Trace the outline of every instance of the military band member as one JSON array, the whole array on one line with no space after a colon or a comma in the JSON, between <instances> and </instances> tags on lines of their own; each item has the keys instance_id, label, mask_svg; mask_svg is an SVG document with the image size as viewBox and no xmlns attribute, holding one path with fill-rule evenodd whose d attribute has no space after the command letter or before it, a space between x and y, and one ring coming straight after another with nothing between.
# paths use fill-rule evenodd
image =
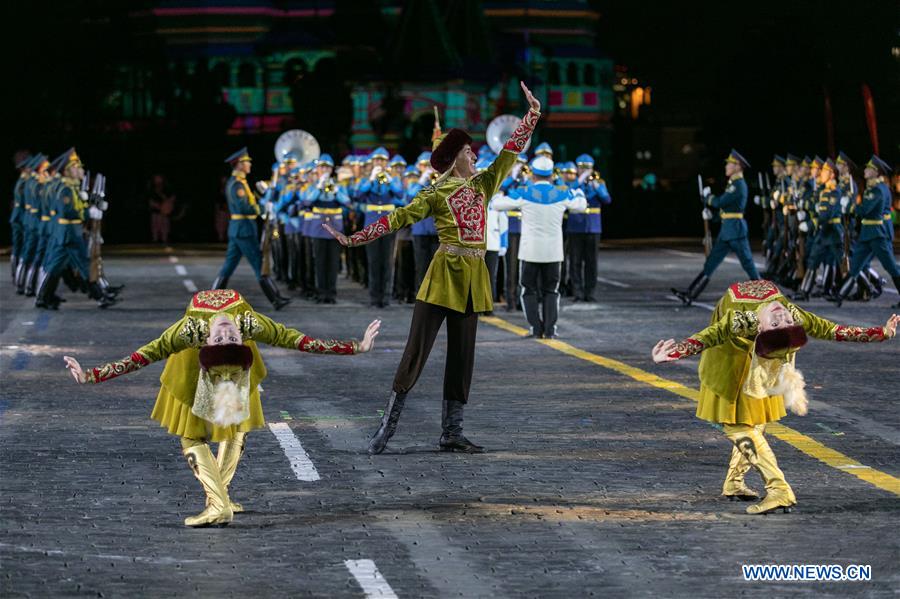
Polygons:
<instances>
[{"instance_id":1,"label":"military band member","mask_svg":"<svg viewBox=\"0 0 900 599\"><path fill-rule=\"evenodd\" d=\"M531 335L538 338L556 338L562 264L565 256L562 236L565 211L580 212L586 209L587 203L581 190L553 184L554 162L545 155L541 155L530 162L534 181L521 190L515 190L505 197L496 197L493 202L494 209L499 210L517 209L521 211L522 226L521 243L519 250L521 294L522 306L530 326Z\"/></svg>"},{"instance_id":2,"label":"military band member","mask_svg":"<svg viewBox=\"0 0 900 599\"><path fill-rule=\"evenodd\" d=\"M855 209L861 220L860 234L854 246L852 258L848 275L838 294L832 298L840 306L853 292L856 286L870 286L869 280L861 274L866 264L871 262L872 257L876 257L891 277L896 289L900 292L900 269L894 257L892 241L888 228L893 226L890 221L885 222L884 214L890 214L891 192L885 180L891 173L890 166L874 154L864 167L866 186L860 205ZM869 288L870 294L875 291ZM900 308L899 302L895 307Z\"/></svg>"},{"instance_id":3,"label":"military band member","mask_svg":"<svg viewBox=\"0 0 900 599\"><path fill-rule=\"evenodd\" d=\"M308 188L303 201L304 206L309 208L313 216L309 236L312 240L316 271L316 303L336 304L336 287L342 247L321 225L327 224L339 231L344 231L343 212L350 204L350 199L345 189L337 183L333 176L333 160L329 154L322 154L318 160L316 169L317 177L315 183Z\"/></svg>"},{"instance_id":4,"label":"military band member","mask_svg":"<svg viewBox=\"0 0 900 599\"><path fill-rule=\"evenodd\" d=\"M506 212L508 220L508 244L507 251L504 257L505 273L504 271L506 311L522 310L520 301L519 266L518 255L521 237L521 212L517 210L510 210ZM506 178L501 185L501 190L505 195L509 195L513 189L522 188L530 181L530 169L527 156L524 152L519 154L510 174Z\"/></svg>"},{"instance_id":5,"label":"military band member","mask_svg":"<svg viewBox=\"0 0 900 599\"><path fill-rule=\"evenodd\" d=\"M402 227L396 234L394 253L393 297L400 303L414 303L416 289L416 275L415 260L411 227ZM410 183L416 184L418 177L416 167L410 167L409 172L392 175L401 183L402 193L398 206L406 205L415 195L409 196L408 187ZM397 167L402 159L405 169L405 160L399 156L395 156L392 160L392 173L396 173Z\"/></svg>"},{"instance_id":6,"label":"military band member","mask_svg":"<svg viewBox=\"0 0 900 599\"><path fill-rule=\"evenodd\" d=\"M351 246L370 243L428 216L434 217L441 242L418 293L406 347L395 375L391 393L379 428L370 441L369 453L381 453L394 433L407 395L413 388L426 362L442 323L447 320L447 361L444 377L443 431L439 446L442 451L480 452L484 450L462 436L463 410L467 401L473 370L478 313L488 312L493 308L488 271L484 261L485 250L486 204L497 191L529 139L540 116L540 103L522 83L530 108L494 163L479 175L475 173L475 154L471 148L472 138L461 129L453 129L435 140L431 160L432 167L441 174L434 184L420 191L410 204L389 213L348 238L339 232L328 228L343 244Z\"/></svg>"},{"instance_id":7,"label":"military band member","mask_svg":"<svg viewBox=\"0 0 900 599\"><path fill-rule=\"evenodd\" d=\"M416 277L415 285L417 289L420 287L426 272L439 245L438 237L433 218L429 216L413 224L411 228L415 263ZM420 190L432 184L432 180L440 174L431 169L430 162L431 152L422 152L417 159L416 164L418 179L412 183L408 182L405 190L407 205Z\"/></svg>"},{"instance_id":8,"label":"military band member","mask_svg":"<svg viewBox=\"0 0 900 599\"><path fill-rule=\"evenodd\" d=\"M230 222L228 232L229 239L225 262L212 285L213 289L225 289L232 274L239 264L241 257L245 257L253 270L264 293L275 309L279 310L289 303L290 299L281 296L274 281L268 276L262 274L262 255L259 245L259 237L256 220L260 215L260 208L247 180L252 168L252 159L245 147L226 158L225 162L233 167L232 173L226 184L226 198L230 214Z\"/></svg>"},{"instance_id":9,"label":"military band member","mask_svg":"<svg viewBox=\"0 0 900 599\"><path fill-rule=\"evenodd\" d=\"M403 203L403 191L402 182L392 177L386 169L389 156L385 148L378 148L371 153L372 169L367 179L362 182L358 189L360 210L364 215L363 227L368 227L393 211ZM371 306L383 308L390 304L389 296L392 290L393 261L395 236L391 234L375 240L366 246L368 278L368 287Z\"/></svg>"},{"instance_id":10,"label":"military band member","mask_svg":"<svg viewBox=\"0 0 900 599\"><path fill-rule=\"evenodd\" d=\"M260 399L260 384L267 374L257 343L310 353L352 355L370 351L381 322L373 320L361 341L343 341L312 338L256 312L240 294L230 289L197 292L192 298L183 318L165 330L159 337L120 360L86 370L72 357L64 356L66 367L78 384L104 382L138 370L156 361L167 360L161 379L161 385L151 417L171 434L179 437L183 454L206 494L206 509L184 520L186 527L227 526L244 508L229 497L229 487L244 450L246 433L266 426ZM218 456L213 456L209 442L218 442Z\"/></svg>"},{"instance_id":11,"label":"military band member","mask_svg":"<svg viewBox=\"0 0 900 599\"><path fill-rule=\"evenodd\" d=\"M839 264L843 253L842 249L844 230L841 218L841 206L836 177L836 167L829 158L818 167L817 194L817 200L810 208L816 229L813 239L805 275L795 300L808 300L812 292L819 266L824 265L824 293L831 296L835 293L839 275Z\"/></svg>"},{"instance_id":12,"label":"military band member","mask_svg":"<svg viewBox=\"0 0 900 599\"><path fill-rule=\"evenodd\" d=\"M670 362L701 353L699 372L701 387L696 415L700 419L721 425L732 444L731 459L721 493L729 498L750 501L758 498L758 493L746 484L744 476L752 467L760 474L766 490L765 499L745 509L748 514L764 514L781 509L787 513L796 503L796 496L778 466L775 456L764 435L766 425L786 416L786 408L800 415L806 414L808 402L803 375L794 368L795 354L807 342L807 336L829 341L850 342L884 341L894 337L900 316L892 315L884 327L860 327L839 325L792 305L772 282L761 280L733 284L718 302L708 327L678 343L673 339L659 342L652 351L654 362Z\"/></svg>"},{"instance_id":13,"label":"military band member","mask_svg":"<svg viewBox=\"0 0 900 599\"><path fill-rule=\"evenodd\" d=\"M583 192L587 201L587 207L584 213L569 213L566 225L568 236L568 257L575 301L596 302L595 291L597 280L597 250L602 231L601 211L603 205L609 205L612 201L606 183L594 169L594 160L589 154L583 154L577 157L575 164L577 171L576 178L567 182L571 189L578 188Z\"/></svg>"},{"instance_id":14,"label":"military band member","mask_svg":"<svg viewBox=\"0 0 900 599\"><path fill-rule=\"evenodd\" d=\"M705 206L702 215L705 220L712 220L713 214L710 208L717 209L722 225L712 250L706 260L702 272L696 277L687 290L672 289L673 293L688 306L697 298L708 283L712 275L730 251L735 253L748 276L753 279L760 278L754 262L748 239L748 229L744 216L748 191L742 172L750 166L747 160L733 149L725 162L725 173L728 178L728 184L723 194L716 196L711 195L709 187L704 188L703 193Z\"/></svg>"}]
</instances>

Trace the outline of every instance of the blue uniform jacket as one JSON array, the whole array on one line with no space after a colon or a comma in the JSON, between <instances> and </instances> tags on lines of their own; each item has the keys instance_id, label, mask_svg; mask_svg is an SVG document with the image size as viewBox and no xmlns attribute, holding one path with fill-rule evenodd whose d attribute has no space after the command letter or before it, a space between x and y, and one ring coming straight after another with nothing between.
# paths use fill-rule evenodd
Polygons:
<instances>
[{"instance_id":1,"label":"blue uniform jacket","mask_svg":"<svg viewBox=\"0 0 900 599\"><path fill-rule=\"evenodd\" d=\"M25 204L24 189L27 178L20 176L14 187L14 203L9 222L11 224L22 224L25 211Z\"/></svg>"},{"instance_id":2,"label":"blue uniform jacket","mask_svg":"<svg viewBox=\"0 0 900 599\"><path fill-rule=\"evenodd\" d=\"M53 233L53 242L59 245L76 245L83 242L82 232L83 228L82 222L85 217L86 206L80 196L79 188L74 180L64 180L55 196L54 209L56 213L57 224Z\"/></svg>"},{"instance_id":3,"label":"blue uniform jacket","mask_svg":"<svg viewBox=\"0 0 900 599\"><path fill-rule=\"evenodd\" d=\"M247 183L245 178L232 175L226 183L226 199L231 217L228 229L228 237L258 237L256 218L260 213L259 206L256 202L255 196Z\"/></svg>"},{"instance_id":4,"label":"blue uniform jacket","mask_svg":"<svg viewBox=\"0 0 900 599\"><path fill-rule=\"evenodd\" d=\"M437 233L433 217L430 216L415 223L411 227L411 233L415 236L428 236L426 235L436 236ZM406 192L406 205L410 202L420 190L426 187L416 181L412 181L407 185Z\"/></svg>"},{"instance_id":5,"label":"blue uniform jacket","mask_svg":"<svg viewBox=\"0 0 900 599\"><path fill-rule=\"evenodd\" d=\"M719 209L719 213L722 223L718 238L723 241L730 241L748 237L748 228L743 216L747 201L748 189L742 175L732 177L722 194L708 197L707 203L709 207Z\"/></svg>"},{"instance_id":6,"label":"blue uniform jacket","mask_svg":"<svg viewBox=\"0 0 900 599\"><path fill-rule=\"evenodd\" d=\"M885 200L882 183L868 188L863 192L862 201L857 207L855 211L861 222L859 241L868 241L879 238L888 238L888 233L885 224L890 226L891 222L885 223L883 218L885 205L889 206L890 198L889 193L887 204Z\"/></svg>"},{"instance_id":7,"label":"blue uniform jacket","mask_svg":"<svg viewBox=\"0 0 900 599\"><path fill-rule=\"evenodd\" d=\"M344 208L350 205L350 198L343 186L335 184L334 191L328 192L314 185L308 189L303 200L303 206L311 210L312 218L308 220L308 227L303 233L311 238L328 239L334 239L321 225L325 222L341 233L344 227L343 218Z\"/></svg>"},{"instance_id":8,"label":"blue uniform jacket","mask_svg":"<svg viewBox=\"0 0 900 599\"><path fill-rule=\"evenodd\" d=\"M598 234L602 233L601 210L602 205L609 205L612 201L604 179L593 182L586 181L580 185L577 180L566 184L571 189L581 189L587 199L588 207L584 213L568 213L566 232L571 233L587 233Z\"/></svg>"},{"instance_id":9,"label":"blue uniform jacket","mask_svg":"<svg viewBox=\"0 0 900 599\"><path fill-rule=\"evenodd\" d=\"M392 177L388 182L384 183L367 179L360 184L358 191L359 211L365 214L364 226L368 226L391 212L395 207L404 205L404 191L401 183L396 177Z\"/></svg>"},{"instance_id":10,"label":"blue uniform jacket","mask_svg":"<svg viewBox=\"0 0 900 599\"><path fill-rule=\"evenodd\" d=\"M821 236L824 243L836 245L842 243L844 229L841 223L841 210L839 200L839 193L836 187L822 189L819 193L817 202L814 207L814 217L818 231L817 235Z\"/></svg>"}]
</instances>

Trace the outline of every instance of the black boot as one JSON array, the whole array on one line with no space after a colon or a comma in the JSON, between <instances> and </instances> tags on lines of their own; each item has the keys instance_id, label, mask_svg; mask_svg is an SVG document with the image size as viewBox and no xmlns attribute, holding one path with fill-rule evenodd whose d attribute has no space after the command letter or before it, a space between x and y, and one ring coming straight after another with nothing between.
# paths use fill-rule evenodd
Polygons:
<instances>
[{"instance_id":1,"label":"black boot","mask_svg":"<svg viewBox=\"0 0 900 599\"><path fill-rule=\"evenodd\" d=\"M103 291L97 282L89 283L89 289L88 293L90 298L97 300L98 306L101 309L105 309L117 303L116 299L103 293Z\"/></svg>"},{"instance_id":2,"label":"black boot","mask_svg":"<svg viewBox=\"0 0 900 599\"><path fill-rule=\"evenodd\" d=\"M107 295L115 296L124 289L125 285L124 284L116 285L111 285L108 280L104 277L99 277L98 282L103 290Z\"/></svg>"},{"instance_id":3,"label":"black boot","mask_svg":"<svg viewBox=\"0 0 900 599\"><path fill-rule=\"evenodd\" d=\"M462 433L462 428L464 405L462 402L450 400L443 401L442 435L439 442L440 450L444 452L483 453L485 448L476 445L467 439Z\"/></svg>"},{"instance_id":4,"label":"black boot","mask_svg":"<svg viewBox=\"0 0 900 599\"><path fill-rule=\"evenodd\" d=\"M45 272L43 272L36 296L35 305L38 308L54 310L58 310L59 306L59 301L55 293L57 287L60 279L60 275L49 275Z\"/></svg>"},{"instance_id":5,"label":"black boot","mask_svg":"<svg viewBox=\"0 0 900 599\"><path fill-rule=\"evenodd\" d=\"M861 274L870 284L872 291L871 299L875 299L881 296L886 282L875 270L870 267L861 273Z\"/></svg>"},{"instance_id":6,"label":"black boot","mask_svg":"<svg viewBox=\"0 0 900 599\"><path fill-rule=\"evenodd\" d=\"M11 272L11 276L13 284L15 284L18 259L16 255L11 255L10 262Z\"/></svg>"},{"instance_id":7,"label":"black boot","mask_svg":"<svg viewBox=\"0 0 900 599\"><path fill-rule=\"evenodd\" d=\"M892 279L894 285L896 290L900 293L900 276L893 276ZM896 309L900 309L900 302L898 302L898 303L892 306L892 307Z\"/></svg>"},{"instance_id":8,"label":"black boot","mask_svg":"<svg viewBox=\"0 0 900 599\"><path fill-rule=\"evenodd\" d=\"M29 269L29 265L21 260L17 266L16 277L15 283L17 288L16 292L21 295L25 293L25 286L27 275Z\"/></svg>"},{"instance_id":9,"label":"black boot","mask_svg":"<svg viewBox=\"0 0 900 599\"><path fill-rule=\"evenodd\" d=\"M827 298L830 300L835 302L837 307L841 307L842 303L853 293L857 286L857 282L861 280L861 276L856 277L848 277L834 298Z\"/></svg>"},{"instance_id":10,"label":"black boot","mask_svg":"<svg viewBox=\"0 0 900 599\"><path fill-rule=\"evenodd\" d=\"M218 276L212 284L211 289L215 290L224 289L228 288L229 277L224 277Z\"/></svg>"},{"instance_id":11,"label":"black boot","mask_svg":"<svg viewBox=\"0 0 900 599\"><path fill-rule=\"evenodd\" d=\"M272 304L276 311L289 304L291 300L288 298L281 297L274 281L269 276L264 276L259 279L259 283L264 293Z\"/></svg>"},{"instance_id":12,"label":"black boot","mask_svg":"<svg viewBox=\"0 0 900 599\"><path fill-rule=\"evenodd\" d=\"M810 269L806 271L797 293L793 298L796 301L808 301L813 287L815 283L816 275L816 270Z\"/></svg>"},{"instance_id":13,"label":"black boot","mask_svg":"<svg viewBox=\"0 0 900 599\"><path fill-rule=\"evenodd\" d=\"M37 283L40 267L39 263L33 263L30 267L26 275L25 297L34 297L36 293Z\"/></svg>"},{"instance_id":14,"label":"black boot","mask_svg":"<svg viewBox=\"0 0 900 599\"><path fill-rule=\"evenodd\" d=\"M388 441L394 434L405 402L406 394L393 391L385 408L380 427L375 433L370 440L368 448L368 453L373 455L383 453Z\"/></svg>"},{"instance_id":15,"label":"black boot","mask_svg":"<svg viewBox=\"0 0 900 599\"><path fill-rule=\"evenodd\" d=\"M702 271L690 285L687 290L678 290L674 288L671 289L672 293L682 301L685 306L690 306L695 299L699 296L710 280Z\"/></svg>"}]
</instances>

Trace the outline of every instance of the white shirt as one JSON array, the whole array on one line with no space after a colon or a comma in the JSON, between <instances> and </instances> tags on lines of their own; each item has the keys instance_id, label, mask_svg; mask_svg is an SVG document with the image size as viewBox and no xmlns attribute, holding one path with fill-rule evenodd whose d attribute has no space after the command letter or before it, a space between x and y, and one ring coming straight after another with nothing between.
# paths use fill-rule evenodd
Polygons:
<instances>
[{"instance_id":1,"label":"white shirt","mask_svg":"<svg viewBox=\"0 0 900 599\"><path fill-rule=\"evenodd\" d=\"M508 245L508 217L505 212L496 210L493 205L496 198L501 197L506 197L501 193L497 193L493 197L488 206L486 230L486 251L497 251L500 256L504 256Z\"/></svg>"},{"instance_id":2,"label":"white shirt","mask_svg":"<svg viewBox=\"0 0 900 599\"><path fill-rule=\"evenodd\" d=\"M565 211L584 212L587 207L587 202L583 193L580 189L571 190L562 186L555 186L548 181L531 182L523 189L510 193L519 197L495 196L492 200L492 209L505 211L521 209L521 235L518 259L523 261L541 263L563 262L564 258L562 223Z\"/></svg>"}]
</instances>

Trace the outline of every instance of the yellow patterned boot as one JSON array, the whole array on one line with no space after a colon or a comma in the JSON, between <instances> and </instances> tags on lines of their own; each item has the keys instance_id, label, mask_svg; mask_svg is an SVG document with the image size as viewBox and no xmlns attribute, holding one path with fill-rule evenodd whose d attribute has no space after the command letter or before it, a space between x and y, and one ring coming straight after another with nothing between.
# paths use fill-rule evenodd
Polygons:
<instances>
[{"instance_id":1,"label":"yellow patterned boot","mask_svg":"<svg viewBox=\"0 0 900 599\"><path fill-rule=\"evenodd\" d=\"M796 499L792 490L786 481L782 472L778 467L776 458L762 432L755 428L745 425L724 425L725 431L729 438L752 466L760 473L766 488L766 497L760 502L747 508L746 513L753 515L770 513L779 509L786 513L790 512L792 506L796 504Z\"/></svg>"},{"instance_id":2,"label":"yellow patterned boot","mask_svg":"<svg viewBox=\"0 0 900 599\"><path fill-rule=\"evenodd\" d=\"M223 441L219 443L217 461L223 485L227 491L228 489L244 450L246 433L242 432L237 432L233 439ZM244 507L240 504L230 500L231 511L235 514L244 512Z\"/></svg>"},{"instance_id":3,"label":"yellow patterned boot","mask_svg":"<svg viewBox=\"0 0 900 599\"><path fill-rule=\"evenodd\" d=\"M746 485L744 480L745 474L750 470L751 465L739 450L733 444L731 457L727 474L723 485L722 494L731 501L737 500L746 501L756 500L760 497L757 492Z\"/></svg>"},{"instance_id":4,"label":"yellow patterned boot","mask_svg":"<svg viewBox=\"0 0 900 599\"><path fill-rule=\"evenodd\" d=\"M184 454L195 476L202 484L207 497L206 508L196 516L186 518L184 522L186 526L196 527L209 526L225 526L232 521L233 515L226 489L222 482L218 466L207 443L192 439L182 438L181 442Z\"/></svg>"}]
</instances>

